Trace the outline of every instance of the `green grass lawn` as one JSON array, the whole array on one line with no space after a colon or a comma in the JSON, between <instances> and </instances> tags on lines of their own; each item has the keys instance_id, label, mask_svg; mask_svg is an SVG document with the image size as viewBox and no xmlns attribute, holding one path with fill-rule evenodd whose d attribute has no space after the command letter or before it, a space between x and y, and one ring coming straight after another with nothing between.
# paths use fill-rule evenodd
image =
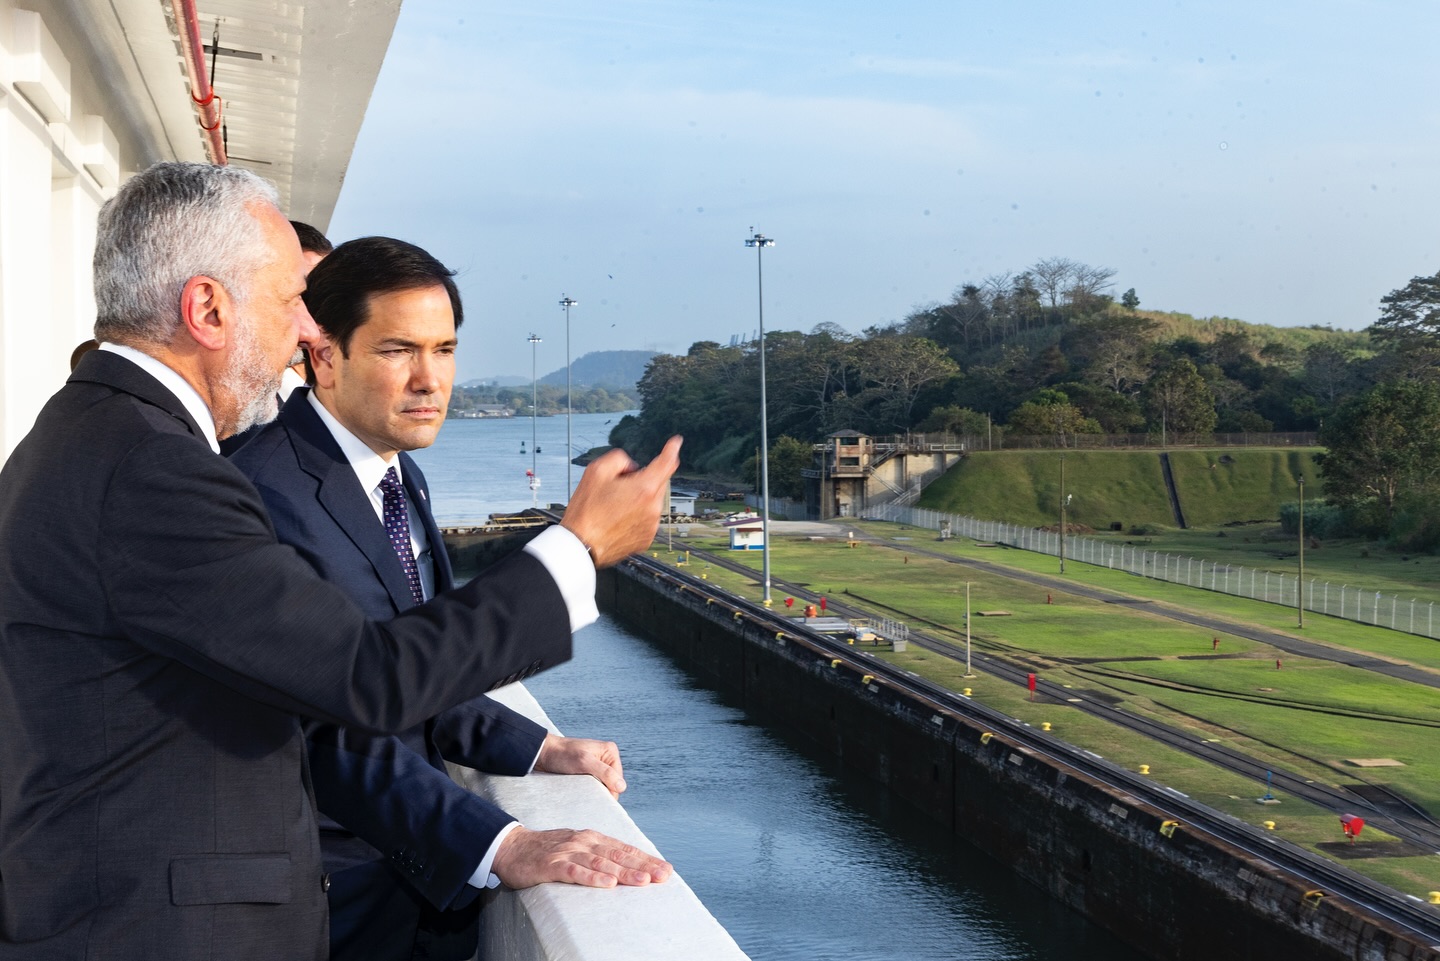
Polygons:
<instances>
[{"instance_id":1,"label":"green grass lawn","mask_svg":"<svg viewBox=\"0 0 1440 961\"><path fill-rule=\"evenodd\" d=\"M856 527L885 536L893 547L776 537L772 544L772 576L906 622L958 645L963 643L966 580L970 585L972 611L1008 611L1007 616L972 618L973 647L1031 665L1048 681L1100 692L1128 709L1224 742L1258 758L1331 784L1382 782L1430 810L1440 812L1440 691L1356 669L1282 654L1268 645L1224 634L1216 657L1212 656L1212 633L1166 620L1140 606L1108 604L1045 590L999 575L976 572L904 549L911 545L1055 575L1057 559L1022 551L982 548L963 538L939 543L931 533L895 525L864 523ZM1159 781L1256 825L1272 819L1285 837L1310 848L1340 839L1336 815L1288 798L1278 808L1253 803L1264 788L1063 705L1030 702L1021 688L991 677L962 681L963 663L913 649L887 658L954 689L971 686L978 700L1030 723L1051 722L1059 736L1132 769L1145 762ZM1065 577L1083 583L1440 669L1440 643L1330 618L1308 617L1305 631L1294 630L1294 613L1283 608L1073 563ZM1440 857L1350 859L1349 866L1411 894L1440 889ZM760 594L757 578L725 571L695 558L689 568L730 591L754 599ZM686 544L723 551L726 539L696 526ZM1349 764L1349 758L1393 758L1405 766L1365 770ZM729 553L757 571L762 561L758 551ZM1360 844L1385 839L1367 832ZM673 563L684 555L658 552ZM777 607L786 595L773 591Z\"/></svg>"}]
</instances>

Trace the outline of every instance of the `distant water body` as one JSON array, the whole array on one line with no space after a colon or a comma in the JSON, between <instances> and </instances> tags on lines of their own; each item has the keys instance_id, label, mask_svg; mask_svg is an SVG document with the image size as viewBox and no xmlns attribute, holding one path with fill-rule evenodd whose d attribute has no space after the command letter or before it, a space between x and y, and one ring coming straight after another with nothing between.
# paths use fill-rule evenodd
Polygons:
<instances>
[{"instance_id":1,"label":"distant water body","mask_svg":"<svg viewBox=\"0 0 1440 961\"><path fill-rule=\"evenodd\" d=\"M1014 876L1006 866L950 837L924 817L805 743L751 722L735 702L705 686L650 645L607 617L578 635L574 660L526 682L559 726L570 734L611 738L621 745L629 787L623 805L746 952L756 959L864 961L1144 961L1143 957ZM447 424L435 446L419 453L441 521L479 520L492 511L509 511L531 506L524 471L530 468L530 421L455 421ZM564 499L564 416L537 420L542 501ZM576 447L601 445L616 414L575 417Z\"/></svg>"}]
</instances>

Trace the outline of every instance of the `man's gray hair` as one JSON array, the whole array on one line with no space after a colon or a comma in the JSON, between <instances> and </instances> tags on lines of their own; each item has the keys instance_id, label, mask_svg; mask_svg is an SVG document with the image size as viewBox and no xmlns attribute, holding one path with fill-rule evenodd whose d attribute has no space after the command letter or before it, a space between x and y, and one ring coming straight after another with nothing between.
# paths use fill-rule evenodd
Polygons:
<instances>
[{"instance_id":1,"label":"man's gray hair","mask_svg":"<svg viewBox=\"0 0 1440 961\"><path fill-rule=\"evenodd\" d=\"M100 211L93 266L97 314L95 339L134 346L168 344L179 325L181 291L192 277L204 275L219 281L240 306L247 302L253 277L271 256L261 224L250 208L256 204L278 204L275 188L256 175L240 168L195 163L159 162L129 180Z\"/></svg>"}]
</instances>

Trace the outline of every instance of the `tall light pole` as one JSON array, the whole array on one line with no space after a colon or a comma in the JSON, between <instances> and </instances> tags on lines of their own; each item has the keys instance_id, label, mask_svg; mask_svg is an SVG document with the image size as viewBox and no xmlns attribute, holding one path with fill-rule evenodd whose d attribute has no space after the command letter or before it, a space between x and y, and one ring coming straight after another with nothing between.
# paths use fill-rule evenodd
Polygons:
<instances>
[{"instance_id":1,"label":"tall light pole","mask_svg":"<svg viewBox=\"0 0 1440 961\"><path fill-rule=\"evenodd\" d=\"M1298 547L1299 571L1297 579L1297 610L1298 622L1297 626L1303 628L1303 615L1304 611L1303 602L1304 552L1305 545L1304 524L1304 479L1303 474L1299 479L1299 542Z\"/></svg>"},{"instance_id":2,"label":"tall light pole","mask_svg":"<svg viewBox=\"0 0 1440 961\"><path fill-rule=\"evenodd\" d=\"M565 311L566 323L566 393L567 439L566 451L567 463L567 486L566 501L567 505L572 491L571 472L573 457L571 430L571 360L570 337L570 307L577 306L579 302L565 295L559 303Z\"/></svg>"},{"instance_id":3,"label":"tall light pole","mask_svg":"<svg viewBox=\"0 0 1440 961\"><path fill-rule=\"evenodd\" d=\"M966 671L964 677L968 679L975 676L971 668L971 582L966 582L966 611L965 620L966 642Z\"/></svg>"},{"instance_id":4,"label":"tall light pole","mask_svg":"<svg viewBox=\"0 0 1440 961\"><path fill-rule=\"evenodd\" d=\"M536 419L538 415L538 385L536 361L536 355L537 345L543 340L537 335L532 333L527 340L532 347L532 469L530 473L529 484L532 494L532 507L538 506L538 491L540 484L536 455Z\"/></svg>"},{"instance_id":5,"label":"tall light pole","mask_svg":"<svg viewBox=\"0 0 1440 961\"><path fill-rule=\"evenodd\" d=\"M761 467L763 602L767 608L771 603L768 471L768 436L765 355L765 336L763 320L763 249L774 245L774 240L757 232L745 241L745 245L757 249L757 278L759 337L761 427Z\"/></svg>"},{"instance_id":6,"label":"tall light pole","mask_svg":"<svg viewBox=\"0 0 1440 961\"><path fill-rule=\"evenodd\" d=\"M1069 499L1065 493L1065 453L1060 455L1060 530L1059 553L1059 572L1063 574L1065 569L1066 525L1067 527L1066 510Z\"/></svg>"}]
</instances>

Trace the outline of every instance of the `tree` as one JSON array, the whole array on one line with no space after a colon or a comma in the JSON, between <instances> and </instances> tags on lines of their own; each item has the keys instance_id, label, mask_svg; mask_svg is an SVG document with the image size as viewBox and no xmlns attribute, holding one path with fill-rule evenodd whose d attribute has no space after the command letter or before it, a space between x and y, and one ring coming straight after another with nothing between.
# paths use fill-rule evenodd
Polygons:
<instances>
[{"instance_id":1,"label":"tree","mask_svg":"<svg viewBox=\"0 0 1440 961\"><path fill-rule=\"evenodd\" d=\"M1053 257L1040 260L1028 270L1035 287L1048 301L1050 307L1054 309L1058 307L1062 295L1069 288L1071 276L1077 265L1067 258Z\"/></svg>"},{"instance_id":2,"label":"tree","mask_svg":"<svg viewBox=\"0 0 1440 961\"><path fill-rule=\"evenodd\" d=\"M957 405L947 405L934 408L916 427L918 431L926 433L947 433L962 436L973 436L984 437L990 425L989 419L985 414Z\"/></svg>"},{"instance_id":3,"label":"tree","mask_svg":"<svg viewBox=\"0 0 1440 961\"><path fill-rule=\"evenodd\" d=\"M1440 385L1412 381L1381 385L1345 403L1326 422L1319 439L1328 450L1317 458L1329 502L1363 511L1370 506L1373 520L1388 533L1399 501L1405 496L1435 493L1440 467Z\"/></svg>"},{"instance_id":4,"label":"tree","mask_svg":"<svg viewBox=\"0 0 1440 961\"><path fill-rule=\"evenodd\" d=\"M1372 336L1383 344L1404 346L1417 343L1433 349L1440 340L1440 272L1432 276L1415 277L1404 287L1391 292L1381 300L1382 307L1381 318L1369 329Z\"/></svg>"},{"instance_id":5,"label":"tree","mask_svg":"<svg viewBox=\"0 0 1440 961\"><path fill-rule=\"evenodd\" d=\"M1175 433L1213 433L1217 418L1213 396L1209 387L1189 358L1182 357L1175 360L1151 378L1146 387L1146 407L1152 422L1152 427Z\"/></svg>"},{"instance_id":6,"label":"tree","mask_svg":"<svg viewBox=\"0 0 1440 961\"><path fill-rule=\"evenodd\" d=\"M813 446L795 438L782 435L771 445L768 459L770 492L772 496L800 500L804 498L804 479L800 470L814 466ZM741 466L742 476L750 477L757 476L756 456L752 455Z\"/></svg>"},{"instance_id":7,"label":"tree","mask_svg":"<svg viewBox=\"0 0 1440 961\"><path fill-rule=\"evenodd\" d=\"M1342 396L1353 390L1358 378L1350 356L1340 348L1330 344L1321 342L1309 345L1304 352L1303 382L1306 390L1327 408L1333 408Z\"/></svg>"},{"instance_id":8,"label":"tree","mask_svg":"<svg viewBox=\"0 0 1440 961\"><path fill-rule=\"evenodd\" d=\"M1113 268L1091 266L1077 263L1072 271L1070 284L1066 291L1067 301L1079 311L1092 311L1101 309L1111 302L1111 298L1104 292L1113 286L1112 279L1116 272Z\"/></svg>"},{"instance_id":9,"label":"tree","mask_svg":"<svg viewBox=\"0 0 1440 961\"><path fill-rule=\"evenodd\" d=\"M1096 422L1084 416L1083 412L1072 404L1064 393L1054 390L1041 390L1034 400L1028 401L1012 411L1008 419L1007 431L1011 435L1049 436L1054 438L1058 446L1069 447L1074 434L1098 434L1102 431Z\"/></svg>"},{"instance_id":10,"label":"tree","mask_svg":"<svg viewBox=\"0 0 1440 961\"><path fill-rule=\"evenodd\" d=\"M949 378L958 373L958 367L937 344L927 339L910 337L872 337L858 344L857 365L866 383L865 404L871 410L876 423L897 430L908 430L912 424L912 410L921 390L933 381Z\"/></svg>"},{"instance_id":11,"label":"tree","mask_svg":"<svg viewBox=\"0 0 1440 961\"><path fill-rule=\"evenodd\" d=\"M1121 303L1127 310L1134 311L1139 308L1140 302L1136 290L1132 287L1125 291L1121 298Z\"/></svg>"},{"instance_id":12,"label":"tree","mask_svg":"<svg viewBox=\"0 0 1440 961\"><path fill-rule=\"evenodd\" d=\"M1153 321L1137 315L1109 311L1077 323L1070 338L1074 352L1079 355L1086 379L1103 384L1118 393L1133 393L1149 374L1148 363L1152 348L1153 333L1156 327Z\"/></svg>"}]
</instances>

